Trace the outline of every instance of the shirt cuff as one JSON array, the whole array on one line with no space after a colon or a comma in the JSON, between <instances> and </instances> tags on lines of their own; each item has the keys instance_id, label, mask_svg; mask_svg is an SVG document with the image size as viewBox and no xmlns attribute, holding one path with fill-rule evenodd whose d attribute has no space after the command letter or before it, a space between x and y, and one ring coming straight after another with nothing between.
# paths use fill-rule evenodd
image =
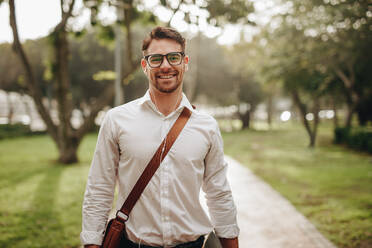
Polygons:
<instances>
[{"instance_id":1,"label":"shirt cuff","mask_svg":"<svg viewBox=\"0 0 372 248\"><path fill-rule=\"evenodd\" d=\"M220 238L227 238L229 239L238 237L239 235L240 230L237 224L230 224L232 225L219 226L214 228L215 230L216 235Z\"/></svg>"},{"instance_id":2,"label":"shirt cuff","mask_svg":"<svg viewBox=\"0 0 372 248\"><path fill-rule=\"evenodd\" d=\"M103 240L104 235L103 234L99 232L89 231L82 231L80 235L80 239L83 245L93 244L96 245L101 245Z\"/></svg>"}]
</instances>

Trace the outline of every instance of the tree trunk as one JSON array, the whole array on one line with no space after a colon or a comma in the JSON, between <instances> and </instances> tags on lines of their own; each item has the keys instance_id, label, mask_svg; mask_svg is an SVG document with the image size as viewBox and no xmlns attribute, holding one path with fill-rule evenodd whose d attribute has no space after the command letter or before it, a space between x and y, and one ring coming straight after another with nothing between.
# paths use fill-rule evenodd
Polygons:
<instances>
[{"instance_id":1,"label":"tree trunk","mask_svg":"<svg viewBox=\"0 0 372 248\"><path fill-rule=\"evenodd\" d=\"M334 97L331 97L332 109L334 113L333 120L334 128L340 127L339 126L338 113L336 103L336 101Z\"/></svg>"},{"instance_id":2,"label":"tree trunk","mask_svg":"<svg viewBox=\"0 0 372 248\"><path fill-rule=\"evenodd\" d=\"M242 129L249 129L250 127L251 112L252 111L248 110L243 114L239 113L239 117L242 122Z\"/></svg>"},{"instance_id":3,"label":"tree trunk","mask_svg":"<svg viewBox=\"0 0 372 248\"><path fill-rule=\"evenodd\" d=\"M352 66L353 65L348 64L349 76L340 69L336 68L335 73L336 71L336 75L340 78L344 85L347 90L345 91L347 100L347 105L348 109L347 114L345 121L345 127L346 127L350 128L352 124L352 119L354 114L356 110L356 107L359 103L361 98L358 93L355 89L355 85L356 81L354 74L354 70Z\"/></svg>"},{"instance_id":4,"label":"tree trunk","mask_svg":"<svg viewBox=\"0 0 372 248\"><path fill-rule=\"evenodd\" d=\"M313 111L314 117L314 121L312 133L310 138L310 142L309 146L311 147L315 147L317 134L319 121L319 112L320 108L319 103L319 98L315 96L314 101L314 106Z\"/></svg>"},{"instance_id":5,"label":"tree trunk","mask_svg":"<svg viewBox=\"0 0 372 248\"><path fill-rule=\"evenodd\" d=\"M269 129L271 129L272 123L272 117L274 108L273 103L273 95L271 94L269 94L267 104L267 121Z\"/></svg>"},{"instance_id":6,"label":"tree trunk","mask_svg":"<svg viewBox=\"0 0 372 248\"><path fill-rule=\"evenodd\" d=\"M356 106L353 104L348 104L347 107L347 113L345 121L345 127L350 128L352 125L352 119L356 109Z\"/></svg>"},{"instance_id":7,"label":"tree trunk","mask_svg":"<svg viewBox=\"0 0 372 248\"><path fill-rule=\"evenodd\" d=\"M315 147L316 142L317 126L318 128L319 119L318 115L319 109L319 105L318 98L315 98L314 109L313 108L314 114L314 121L313 130L308 120L306 118L307 112L307 108L306 104L302 103L302 102L296 89L292 89L292 96L293 100L299 111L301 118L303 124L309 137L310 142L309 143L309 147L313 148L314 147Z\"/></svg>"},{"instance_id":8,"label":"tree trunk","mask_svg":"<svg viewBox=\"0 0 372 248\"><path fill-rule=\"evenodd\" d=\"M78 162L77 150L80 143L80 140L74 137L69 137L68 139L64 139L60 140L58 148L59 150L59 155L58 162L65 164L69 164Z\"/></svg>"},{"instance_id":9,"label":"tree trunk","mask_svg":"<svg viewBox=\"0 0 372 248\"><path fill-rule=\"evenodd\" d=\"M53 122L51 117L49 113L43 104L42 99L41 87L39 86L37 81L35 77L28 58L25 53L22 45L20 41L17 27L15 6L14 4L14 0L9 0L9 8L10 12L9 19L10 24L13 34L13 48L16 54L17 54L24 69L25 73L26 84L34 100L38 112L46 125L48 132L55 142L57 143L58 141L57 127Z\"/></svg>"},{"instance_id":10,"label":"tree trunk","mask_svg":"<svg viewBox=\"0 0 372 248\"><path fill-rule=\"evenodd\" d=\"M195 40L196 44L193 50L191 52L192 66L191 70L189 66L189 68L187 84L185 84L185 88L186 94L192 103L195 99L197 94L197 88L198 84L197 83L199 80L199 72L200 74L199 68L200 52L201 40L201 36L200 31L195 38Z\"/></svg>"},{"instance_id":11,"label":"tree trunk","mask_svg":"<svg viewBox=\"0 0 372 248\"><path fill-rule=\"evenodd\" d=\"M70 91L70 83L68 67L68 58L69 54L68 47L67 34L63 27L63 29L55 30L54 35L54 45L55 62L54 60L56 71L55 75L56 85L56 93L59 122L58 130L59 146L60 157L65 156L65 152L69 150L65 148L65 145L69 145L72 143L73 135L73 129L71 124L72 108L72 94ZM63 161L67 161L70 163L77 162L77 158L74 160L62 160ZM72 147L68 149L72 149Z\"/></svg>"}]
</instances>

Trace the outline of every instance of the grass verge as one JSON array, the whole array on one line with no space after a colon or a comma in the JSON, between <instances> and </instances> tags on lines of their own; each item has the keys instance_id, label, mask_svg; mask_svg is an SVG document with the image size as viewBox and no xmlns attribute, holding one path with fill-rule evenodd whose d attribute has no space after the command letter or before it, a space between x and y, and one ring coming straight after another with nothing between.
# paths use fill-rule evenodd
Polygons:
<instances>
[{"instance_id":1,"label":"grass verge","mask_svg":"<svg viewBox=\"0 0 372 248\"><path fill-rule=\"evenodd\" d=\"M95 135L89 135L85 139L79 150L80 163L67 166L59 164L53 161L58 155L54 144L48 136L39 136L27 138L17 138L0 140L0 247L67 247L80 247L79 235L81 228L81 207L90 160L95 146Z\"/></svg>"},{"instance_id":2,"label":"grass verge","mask_svg":"<svg viewBox=\"0 0 372 248\"><path fill-rule=\"evenodd\" d=\"M270 131L240 131L223 134L225 145L225 152L250 168L254 173L262 178L289 200L301 212L328 238L340 248L363 248L372 247L372 161L370 155L356 152L332 144L332 129L325 127L320 127L317 147L313 149L307 147L308 140L304 129L299 126L282 126Z\"/></svg>"}]
</instances>

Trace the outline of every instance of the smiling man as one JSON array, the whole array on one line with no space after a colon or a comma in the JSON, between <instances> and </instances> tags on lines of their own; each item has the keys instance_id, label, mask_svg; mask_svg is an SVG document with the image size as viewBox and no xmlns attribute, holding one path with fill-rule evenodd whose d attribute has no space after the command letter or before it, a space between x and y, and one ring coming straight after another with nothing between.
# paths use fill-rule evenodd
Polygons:
<instances>
[{"instance_id":1,"label":"smiling man","mask_svg":"<svg viewBox=\"0 0 372 248\"><path fill-rule=\"evenodd\" d=\"M189 58L185 54L185 40L178 32L171 28L157 27L144 39L142 49L144 57L141 62L141 66L149 81L149 89L143 97L108 111L99 132L96 149L89 174L83 205L83 227L81 239L85 247L97 247L101 244L107 220L112 204L116 182L118 182L119 193L116 208L120 208L157 148L184 108L191 110L191 117L146 187L126 222L126 240L123 248L140 247L149 248L154 247L201 248L206 243L204 238L214 231L221 242L223 248L237 248L239 230L236 219L236 209L226 175L227 164L224 159L222 140L217 123L211 116L201 113L194 109L182 91L183 77L188 68ZM201 207L199 196L201 189L205 191L210 218Z\"/></svg>"}]
</instances>

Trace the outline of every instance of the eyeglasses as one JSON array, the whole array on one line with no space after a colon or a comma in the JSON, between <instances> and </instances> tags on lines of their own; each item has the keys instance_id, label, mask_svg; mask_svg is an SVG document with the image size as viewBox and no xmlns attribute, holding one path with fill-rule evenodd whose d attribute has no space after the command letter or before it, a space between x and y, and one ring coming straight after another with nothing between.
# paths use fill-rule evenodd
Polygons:
<instances>
[{"instance_id":1,"label":"eyeglasses","mask_svg":"<svg viewBox=\"0 0 372 248\"><path fill-rule=\"evenodd\" d=\"M184 52L172 52L164 55L162 54L153 54L145 56L144 57L150 67L155 68L160 67L164 60L164 58L165 56L169 64L173 66L180 65L182 61L184 56L185 56Z\"/></svg>"}]
</instances>

